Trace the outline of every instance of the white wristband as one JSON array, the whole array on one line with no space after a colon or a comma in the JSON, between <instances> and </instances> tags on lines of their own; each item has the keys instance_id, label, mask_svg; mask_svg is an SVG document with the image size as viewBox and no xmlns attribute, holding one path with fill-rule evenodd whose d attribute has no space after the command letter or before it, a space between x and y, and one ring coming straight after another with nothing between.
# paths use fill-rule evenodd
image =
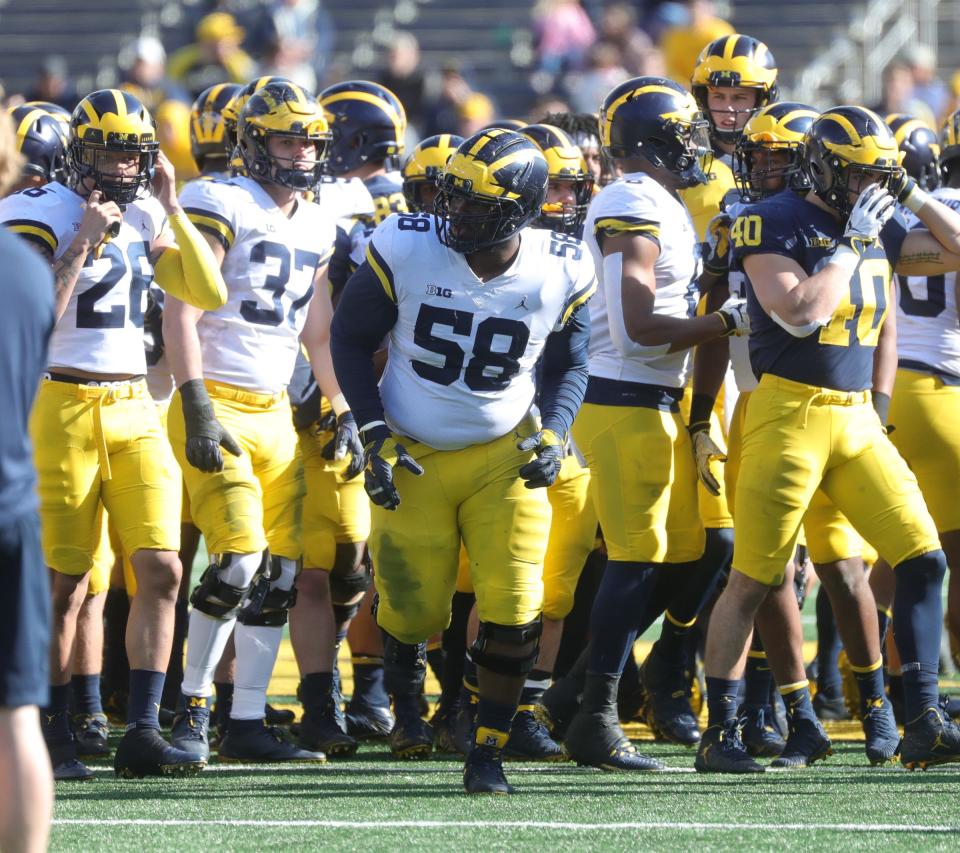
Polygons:
<instances>
[{"instance_id":1,"label":"white wristband","mask_svg":"<svg viewBox=\"0 0 960 853\"><path fill-rule=\"evenodd\" d=\"M918 214L921 208L928 202L929 195L917 185L901 203L914 214Z\"/></svg>"},{"instance_id":2,"label":"white wristband","mask_svg":"<svg viewBox=\"0 0 960 853\"><path fill-rule=\"evenodd\" d=\"M830 263L838 265L848 274L852 274L855 270L860 260L860 255L850 247L845 244L841 244L830 257Z\"/></svg>"},{"instance_id":3,"label":"white wristband","mask_svg":"<svg viewBox=\"0 0 960 853\"><path fill-rule=\"evenodd\" d=\"M345 412L349 411L350 408L343 394L339 393L329 400L334 412L338 417Z\"/></svg>"}]
</instances>

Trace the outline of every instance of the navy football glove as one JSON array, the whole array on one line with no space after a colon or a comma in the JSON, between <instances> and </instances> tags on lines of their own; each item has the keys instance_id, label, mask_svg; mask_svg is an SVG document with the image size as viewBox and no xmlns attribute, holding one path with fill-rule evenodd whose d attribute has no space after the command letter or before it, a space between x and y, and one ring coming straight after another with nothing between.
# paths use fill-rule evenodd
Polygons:
<instances>
[{"instance_id":1,"label":"navy football glove","mask_svg":"<svg viewBox=\"0 0 960 853\"><path fill-rule=\"evenodd\" d=\"M525 482L525 486L530 489L548 487L554 483L559 473L564 455L564 441L550 429L543 429L519 442L516 447L523 452L536 452L536 458L520 468L518 473Z\"/></svg>"},{"instance_id":2,"label":"navy football glove","mask_svg":"<svg viewBox=\"0 0 960 853\"><path fill-rule=\"evenodd\" d=\"M221 446L234 456L240 456L243 450L216 418L213 407L202 379L186 381L180 388L186 435L186 444L185 451L188 462L194 467L207 473L218 472L223 469L224 463Z\"/></svg>"},{"instance_id":3,"label":"navy football glove","mask_svg":"<svg viewBox=\"0 0 960 853\"><path fill-rule=\"evenodd\" d=\"M321 454L324 459L339 461L344 459L349 454L351 458L349 463L343 473L343 477L348 480L353 479L365 468L364 448L360 440L358 427L352 412L346 411L337 417L335 422L336 432L334 437L323 447Z\"/></svg>"},{"instance_id":4,"label":"navy football glove","mask_svg":"<svg viewBox=\"0 0 960 853\"><path fill-rule=\"evenodd\" d=\"M393 440L389 430L385 425L380 425L372 429L364 430L366 467L364 474L364 484L366 492L374 504L393 511L400 505L400 496L394 481L394 468L403 468L416 476L423 475L423 468L411 457L403 446Z\"/></svg>"}]
</instances>

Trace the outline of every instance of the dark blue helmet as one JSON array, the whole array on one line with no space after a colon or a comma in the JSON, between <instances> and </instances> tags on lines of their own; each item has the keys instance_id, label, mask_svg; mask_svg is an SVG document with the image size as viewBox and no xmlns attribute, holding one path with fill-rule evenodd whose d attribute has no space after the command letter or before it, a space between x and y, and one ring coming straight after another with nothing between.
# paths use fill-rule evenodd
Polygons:
<instances>
[{"instance_id":1,"label":"dark blue helmet","mask_svg":"<svg viewBox=\"0 0 960 853\"><path fill-rule=\"evenodd\" d=\"M42 109L27 105L21 105L11 110L10 115L15 129L18 149L24 159L22 171L25 176L38 176L46 182L55 181L65 182L66 174L66 156L67 136L62 122Z\"/></svg>"},{"instance_id":2,"label":"dark blue helmet","mask_svg":"<svg viewBox=\"0 0 960 853\"><path fill-rule=\"evenodd\" d=\"M404 108L396 95L384 86L372 82L355 80L332 85L321 92L317 98L326 113L332 137L327 168L331 174L342 176L367 163L381 163L394 160L402 155L407 123Z\"/></svg>"},{"instance_id":3,"label":"dark blue helmet","mask_svg":"<svg viewBox=\"0 0 960 853\"><path fill-rule=\"evenodd\" d=\"M914 178L922 189L929 191L936 189L940 182L940 146L937 134L923 122L905 114L891 114L886 116L885 121L892 131L903 156L902 165L909 175Z\"/></svg>"},{"instance_id":4,"label":"dark blue helmet","mask_svg":"<svg viewBox=\"0 0 960 853\"><path fill-rule=\"evenodd\" d=\"M546 199L550 168L542 153L531 140L513 131L494 129L476 134L463 142L450 159L438 179L439 190L435 203L439 240L458 253L468 254L482 250L507 240L538 216Z\"/></svg>"}]
</instances>

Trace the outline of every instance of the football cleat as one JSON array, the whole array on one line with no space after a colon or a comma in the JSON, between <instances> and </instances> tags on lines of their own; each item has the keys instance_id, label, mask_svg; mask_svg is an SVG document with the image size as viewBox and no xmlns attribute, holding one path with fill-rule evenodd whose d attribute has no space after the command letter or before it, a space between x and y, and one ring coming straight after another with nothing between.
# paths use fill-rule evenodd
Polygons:
<instances>
[{"instance_id":1,"label":"football cleat","mask_svg":"<svg viewBox=\"0 0 960 853\"><path fill-rule=\"evenodd\" d=\"M453 744L456 751L465 756L471 751L474 740L475 722L478 704L478 695L471 692L469 696L469 700L465 702L461 701L460 707L455 722L453 730Z\"/></svg>"},{"instance_id":2,"label":"football cleat","mask_svg":"<svg viewBox=\"0 0 960 853\"><path fill-rule=\"evenodd\" d=\"M894 717L892 705L884 695L871 700L867 709L861 718L864 732L866 753L871 765L881 765L897 761L901 740Z\"/></svg>"},{"instance_id":3,"label":"football cleat","mask_svg":"<svg viewBox=\"0 0 960 853\"><path fill-rule=\"evenodd\" d=\"M819 721L801 719L793 722L783 751L780 756L773 761L770 766L776 768L797 768L808 767L832 754L832 748L830 740Z\"/></svg>"},{"instance_id":4,"label":"football cleat","mask_svg":"<svg viewBox=\"0 0 960 853\"><path fill-rule=\"evenodd\" d=\"M350 757L356 753L358 746L357 740L344 732L338 723L335 711L335 704L331 697L320 709L306 709L298 727L297 735L302 746L309 750L321 752L332 757Z\"/></svg>"},{"instance_id":5,"label":"football cleat","mask_svg":"<svg viewBox=\"0 0 960 853\"><path fill-rule=\"evenodd\" d=\"M828 696L818 691L812 699L813 707L817 717L823 721L842 721L849 720L851 716L844 698L842 694L837 696Z\"/></svg>"},{"instance_id":6,"label":"football cleat","mask_svg":"<svg viewBox=\"0 0 960 853\"><path fill-rule=\"evenodd\" d=\"M504 748L504 757L508 759L546 762L563 761L567 757L559 744L552 739L546 727L532 710L518 710L514 718L508 740Z\"/></svg>"},{"instance_id":7,"label":"football cleat","mask_svg":"<svg viewBox=\"0 0 960 853\"><path fill-rule=\"evenodd\" d=\"M221 761L282 762L309 762L322 763L326 761L326 755L322 752L303 749L287 741L282 730L278 727L262 725L253 730L237 732L236 726L232 726L219 746L218 754Z\"/></svg>"},{"instance_id":8,"label":"football cleat","mask_svg":"<svg viewBox=\"0 0 960 853\"><path fill-rule=\"evenodd\" d=\"M182 710L176 714L171 731L171 744L176 748L206 762L209 758L209 735L210 713L208 701L199 697L183 696L181 700Z\"/></svg>"},{"instance_id":9,"label":"football cleat","mask_svg":"<svg viewBox=\"0 0 960 853\"><path fill-rule=\"evenodd\" d=\"M960 699L949 694L940 694L939 706L944 716L950 719L957 720L960 716Z\"/></svg>"},{"instance_id":10,"label":"football cleat","mask_svg":"<svg viewBox=\"0 0 960 853\"><path fill-rule=\"evenodd\" d=\"M440 703L430 721L434 734L434 750L439 753L455 753L459 751L455 743L454 734L457 719L460 709L459 703L454 703L446 706Z\"/></svg>"},{"instance_id":11,"label":"football cleat","mask_svg":"<svg viewBox=\"0 0 960 853\"><path fill-rule=\"evenodd\" d=\"M960 728L953 722L945 718L939 708L930 707L920 717L906 725L901 750L901 763L910 770L921 769L940 764L960 761Z\"/></svg>"},{"instance_id":12,"label":"football cleat","mask_svg":"<svg viewBox=\"0 0 960 853\"><path fill-rule=\"evenodd\" d=\"M106 715L102 713L84 715L77 715L73 720L74 733L76 741L76 752L78 756L91 757L96 757L108 755L110 751L108 743L109 727Z\"/></svg>"},{"instance_id":13,"label":"football cleat","mask_svg":"<svg viewBox=\"0 0 960 853\"><path fill-rule=\"evenodd\" d=\"M695 761L696 772L712 772L732 774L748 774L765 772L765 768L754 760L747 751L741 738L738 725L734 724L726 728L720 725L709 726L702 735Z\"/></svg>"},{"instance_id":14,"label":"football cleat","mask_svg":"<svg viewBox=\"0 0 960 853\"><path fill-rule=\"evenodd\" d=\"M465 789L468 794L509 794L514 793L514 789L507 781L503 770L501 750L492 747L476 745L469 752L464 766L463 781Z\"/></svg>"},{"instance_id":15,"label":"football cleat","mask_svg":"<svg viewBox=\"0 0 960 853\"><path fill-rule=\"evenodd\" d=\"M268 726L290 726L295 720L295 714L292 710L286 709L278 709L269 704L265 704L265 721Z\"/></svg>"},{"instance_id":16,"label":"football cleat","mask_svg":"<svg viewBox=\"0 0 960 853\"><path fill-rule=\"evenodd\" d=\"M657 737L685 746L696 746L701 737L696 717L692 710L687 692L687 680L683 667L671 667L666 665L652 652L641 667L641 680L646 691L645 714L646 721Z\"/></svg>"},{"instance_id":17,"label":"football cleat","mask_svg":"<svg viewBox=\"0 0 960 853\"><path fill-rule=\"evenodd\" d=\"M87 781L93 778L93 772L77 759L76 745L72 740L71 742L59 745L47 744L53 771L53 777L55 781Z\"/></svg>"},{"instance_id":18,"label":"football cleat","mask_svg":"<svg viewBox=\"0 0 960 853\"><path fill-rule=\"evenodd\" d=\"M625 735L615 714L597 712L591 713L581 712L576 715L568 728L564 744L569 756L581 766L591 766L610 771L654 771L663 769L664 765L657 759L642 755Z\"/></svg>"},{"instance_id":19,"label":"football cleat","mask_svg":"<svg viewBox=\"0 0 960 853\"><path fill-rule=\"evenodd\" d=\"M422 760L430 757L433 748L434 734L431 724L420 717L412 714L403 714L397 718L389 739L391 753L394 758L406 760Z\"/></svg>"},{"instance_id":20,"label":"football cleat","mask_svg":"<svg viewBox=\"0 0 960 853\"><path fill-rule=\"evenodd\" d=\"M206 760L172 746L165 742L157 729L147 728L134 728L126 731L117 748L114 759L115 775L120 778L141 778L145 776L191 776L200 772L206 764Z\"/></svg>"},{"instance_id":21,"label":"football cleat","mask_svg":"<svg viewBox=\"0 0 960 853\"><path fill-rule=\"evenodd\" d=\"M784 739L774 725L774 715L773 708L768 705L752 705L741 708L738 723L740 727L741 740L749 755L755 758L761 757L774 758L779 756L783 751L786 744Z\"/></svg>"},{"instance_id":22,"label":"football cleat","mask_svg":"<svg viewBox=\"0 0 960 853\"><path fill-rule=\"evenodd\" d=\"M389 707L371 705L363 700L353 699L346 708L345 716L347 733L357 739L375 739L389 737L395 724L395 718Z\"/></svg>"},{"instance_id":23,"label":"football cleat","mask_svg":"<svg viewBox=\"0 0 960 853\"><path fill-rule=\"evenodd\" d=\"M574 686L574 678L566 677L555 682L544 692L538 710L544 723L554 738L563 741L567 728L579 710L580 698L580 689Z\"/></svg>"}]
</instances>

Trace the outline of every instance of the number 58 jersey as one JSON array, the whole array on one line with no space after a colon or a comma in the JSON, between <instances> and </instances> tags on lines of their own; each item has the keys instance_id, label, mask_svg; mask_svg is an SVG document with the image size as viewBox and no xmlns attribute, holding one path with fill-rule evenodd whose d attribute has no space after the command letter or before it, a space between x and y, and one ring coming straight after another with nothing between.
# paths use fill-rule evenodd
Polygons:
<instances>
[{"instance_id":1,"label":"number 58 jersey","mask_svg":"<svg viewBox=\"0 0 960 853\"><path fill-rule=\"evenodd\" d=\"M273 394L284 390L292 375L317 270L328 262L335 237L334 221L317 205L301 200L288 218L257 182L244 176L225 180L197 179L184 187L179 198L188 217L200 231L215 238L226 251L221 271L228 290L228 302L216 311L205 312L198 322L204 377L260 393Z\"/></svg>"},{"instance_id":2,"label":"number 58 jersey","mask_svg":"<svg viewBox=\"0 0 960 853\"><path fill-rule=\"evenodd\" d=\"M550 334L561 330L575 310L592 296L596 287L594 264L581 241L565 235L527 228L522 232L519 252L509 270L484 283L474 274L465 257L440 243L432 215L396 214L379 225L367 247L366 259L398 313L389 337L389 359L379 387L387 423L396 432L443 451L485 443L507 434L526 416L534 400L536 383L534 367Z\"/></svg>"},{"instance_id":3,"label":"number 58 jersey","mask_svg":"<svg viewBox=\"0 0 960 853\"><path fill-rule=\"evenodd\" d=\"M118 235L88 254L64 313L56 324L50 343L48 363L51 367L68 367L97 374L146 374L143 332L147 290L153 279L153 268L149 259L151 246L164 228L165 213L156 198L146 197L126 206ZM56 182L17 193L0 201L0 223L42 250L55 261L61 258L74 240L83 216L85 199L65 186Z\"/></svg>"}]
</instances>

